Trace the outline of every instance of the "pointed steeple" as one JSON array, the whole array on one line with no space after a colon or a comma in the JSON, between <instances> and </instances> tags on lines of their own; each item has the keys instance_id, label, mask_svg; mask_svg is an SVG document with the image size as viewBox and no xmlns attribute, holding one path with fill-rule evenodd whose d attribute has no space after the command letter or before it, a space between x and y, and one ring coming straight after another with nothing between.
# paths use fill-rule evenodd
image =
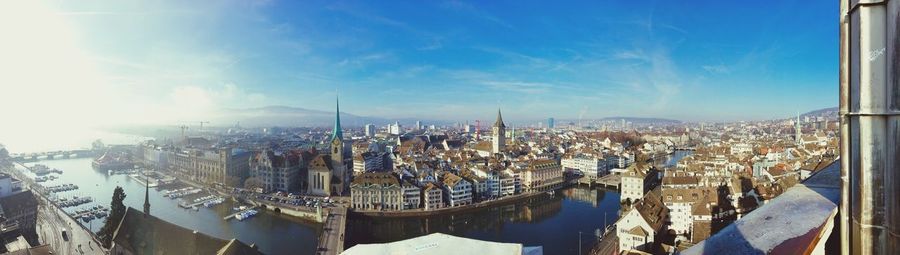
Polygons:
<instances>
[{"instance_id":1,"label":"pointed steeple","mask_svg":"<svg viewBox=\"0 0 900 255\"><path fill-rule=\"evenodd\" d=\"M503 124L502 115L500 110L498 107L498 113L496 121L494 124L494 128L495 127L505 128L506 127L504 123Z\"/></svg>"},{"instance_id":2,"label":"pointed steeple","mask_svg":"<svg viewBox=\"0 0 900 255\"><path fill-rule=\"evenodd\" d=\"M339 100L340 99L336 98L336 112L334 128L332 132L333 136L332 135L332 140L337 139L343 139L343 135L341 126L340 121L340 117Z\"/></svg>"},{"instance_id":3,"label":"pointed steeple","mask_svg":"<svg viewBox=\"0 0 900 255\"><path fill-rule=\"evenodd\" d=\"M148 177L145 172L145 183L146 181L145 190L145 199L143 207L144 216L150 215L150 211L149 194L149 177Z\"/></svg>"}]
</instances>

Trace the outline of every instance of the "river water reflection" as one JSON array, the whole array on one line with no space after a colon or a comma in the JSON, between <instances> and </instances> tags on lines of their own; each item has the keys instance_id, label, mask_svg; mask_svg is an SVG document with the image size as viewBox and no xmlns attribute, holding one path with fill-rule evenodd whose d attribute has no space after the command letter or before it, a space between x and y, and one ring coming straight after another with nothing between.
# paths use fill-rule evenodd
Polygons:
<instances>
[{"instance_id":1,"label":"river water reflection","mask_svg":"<svg viewBox=\"0 0 900 255\"><path fill-rule=\"evenodd\" d=\"M619 196L617 192L585 187L571 187L559 191L552 195L543 194L516 204L487 208L473 212L426 217L397 219L375 218L354 215L348 220L346 248L361 243L379 243L396 241L436 232L489 241L522 243L526 246L543 246L544 254L577 254L579 241L579 232L581 232L583 249L588 251L597 239L594 233L605 228L605 224L613 224L616 219L619 208Z\"/></svg>"},{"instance_id":2,"label":"river water reflection","mask_svg":"<svg viewBox=\"0 0 900 255\"><path fill-rule=\"evenodd\" d=\"M151 214L155 216L183 227L224 239L236 238L246 243L256 243L265 254L312 254L315 250L318 234L321 230L321 225L269 213L262 213L248 220L242 221L233 220L225 222L222 218L232 212L233 205L229 202L210 208L201 208L197 211L178 208L177 201L164 197L162 193L151 188L150 192ZM46 160L37 163L64 170L59 179L42 183L47 186L69 183L79 185L79 190L57 193L60 197L87 196L94 198L94 203L65 209L69 212L98 205L109 207L113 191L116 186L122 186L126 194L125 205L139 209L143 208L145 186L124 175L109 176L102 172L93 169L89 157L80 159ZM104 218L87 223L78 221L95 232L102 227ZM31 166L36 163L26 163Z\"/></svg>"},{"instance_id":3,"label":"river water reflection","mask_svg":"<svg viewBox=\"0 0 900 255\"><path fill-rule=\"evenodd\" d=\"M586 252L597 242L598 238L595 233L614 223L618 218L618 212L620 208L618 192L599 188L591 188L584 186L564 188L553 195L541 195L516 204L481 209L477 211L427 217L405 218L377 218L354 215L348 220L346 248L358 244L392 242L437 232L481 240L501 242L521 243L527 246L543 246L544 254L578 254L579 237L581 240L582 250ZM673 166L682 158L692 153L688 151L677 151L665 159L662 166Z\"/></svg>"}]
</instances>

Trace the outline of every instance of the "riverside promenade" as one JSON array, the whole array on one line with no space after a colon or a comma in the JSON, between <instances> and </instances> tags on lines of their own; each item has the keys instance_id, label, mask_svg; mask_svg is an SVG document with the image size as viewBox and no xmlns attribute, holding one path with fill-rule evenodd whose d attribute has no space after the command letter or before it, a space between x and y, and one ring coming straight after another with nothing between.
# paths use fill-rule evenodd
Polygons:
<instances>
[{"instance_id":1,"label":"riverside promenade","mask_svg":"<svg viewBox=\"0 0 900 255\"><path fill-rule=\"evenodd\" d=\"M470 211L490 207L509 204L533 197L547 194L547 192L529 192L505 197L493 200L485 201L468 205L453 207L448 207L430 210L425 210L421 208L398 211L372 211L351 209L351 213L374 217L416 217L436 215L450 213L456 213Z\"/></svg>"}]
</instances>

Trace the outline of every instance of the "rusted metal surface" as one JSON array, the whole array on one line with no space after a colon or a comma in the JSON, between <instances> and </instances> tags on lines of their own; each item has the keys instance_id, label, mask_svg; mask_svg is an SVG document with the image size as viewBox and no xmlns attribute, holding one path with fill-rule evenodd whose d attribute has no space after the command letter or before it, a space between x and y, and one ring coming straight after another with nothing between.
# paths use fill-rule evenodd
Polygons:
<instances>
[{"instance_id":1,"label":"rusted metal surface","mask_svg":"<svg viewBox=\"0 0 900 255\"><path fill-rule=\"evenodd\" d=\"M898 74L900 67L900 47L899 28L900 0L850 0L841 2L841 20L840 105L842 142L841 157L844 162L842 176L842 217L850 217L842 221L842 254L900 254L898 230L900 226L900 164L900 96L900 84Z\"/></svg>"},{"instance_id":2,"label":"rusted metal surface","mask_svg":"<svg viewBox=\"0 0 900 255\"><path fill-rule=\"evenodd\" d=\"M849 55L849 40L847 40L849 33L849 4L849 0L840 0L840 25L839 66L839 98L840 132L841 136L840 143L840 151L841 155L849 155L849 119L844 118L849 111L849 101L847 100L849 96L849 63L848 59ZM840 240L849 240L850 214L850 199L849 178L850 160L841 160L841 168L840 172L841 180L841 193L840 218ZM841 245L841 249L840 253L843 255L849 255L849 245Z\"/></svg>"}]
</instances>

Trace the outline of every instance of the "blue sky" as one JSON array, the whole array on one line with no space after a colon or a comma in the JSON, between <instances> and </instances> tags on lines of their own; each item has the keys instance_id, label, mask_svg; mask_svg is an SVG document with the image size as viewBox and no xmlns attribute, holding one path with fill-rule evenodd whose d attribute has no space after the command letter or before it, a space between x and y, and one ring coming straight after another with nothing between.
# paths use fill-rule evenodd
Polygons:
<instances>
[{"instance_id":1,"label":"blue sky","mask_svg":"<svg viewBox=\"0 0 900 255\"><path fill-rule=\"evenodd\" d=\"M620 116L659 117L686 120L735 120L785 117L800 112L837 105L838 19L837 4L831 1L570 1L552 3L535 1L422 1L195 1L53 1L34 8L49 12L68 36L68 41L102 83L94 94L113 94L133 110L140 109L147 115L169 116L191 111L186 109L236 108L281 105L331 110L336 91L340 94L342 110L356 114L394 118L407 117L453 120L492 119L497 107L503 108L505 120L540 120L550 116L563 118Z\"/></svg>"}]
</instances>

